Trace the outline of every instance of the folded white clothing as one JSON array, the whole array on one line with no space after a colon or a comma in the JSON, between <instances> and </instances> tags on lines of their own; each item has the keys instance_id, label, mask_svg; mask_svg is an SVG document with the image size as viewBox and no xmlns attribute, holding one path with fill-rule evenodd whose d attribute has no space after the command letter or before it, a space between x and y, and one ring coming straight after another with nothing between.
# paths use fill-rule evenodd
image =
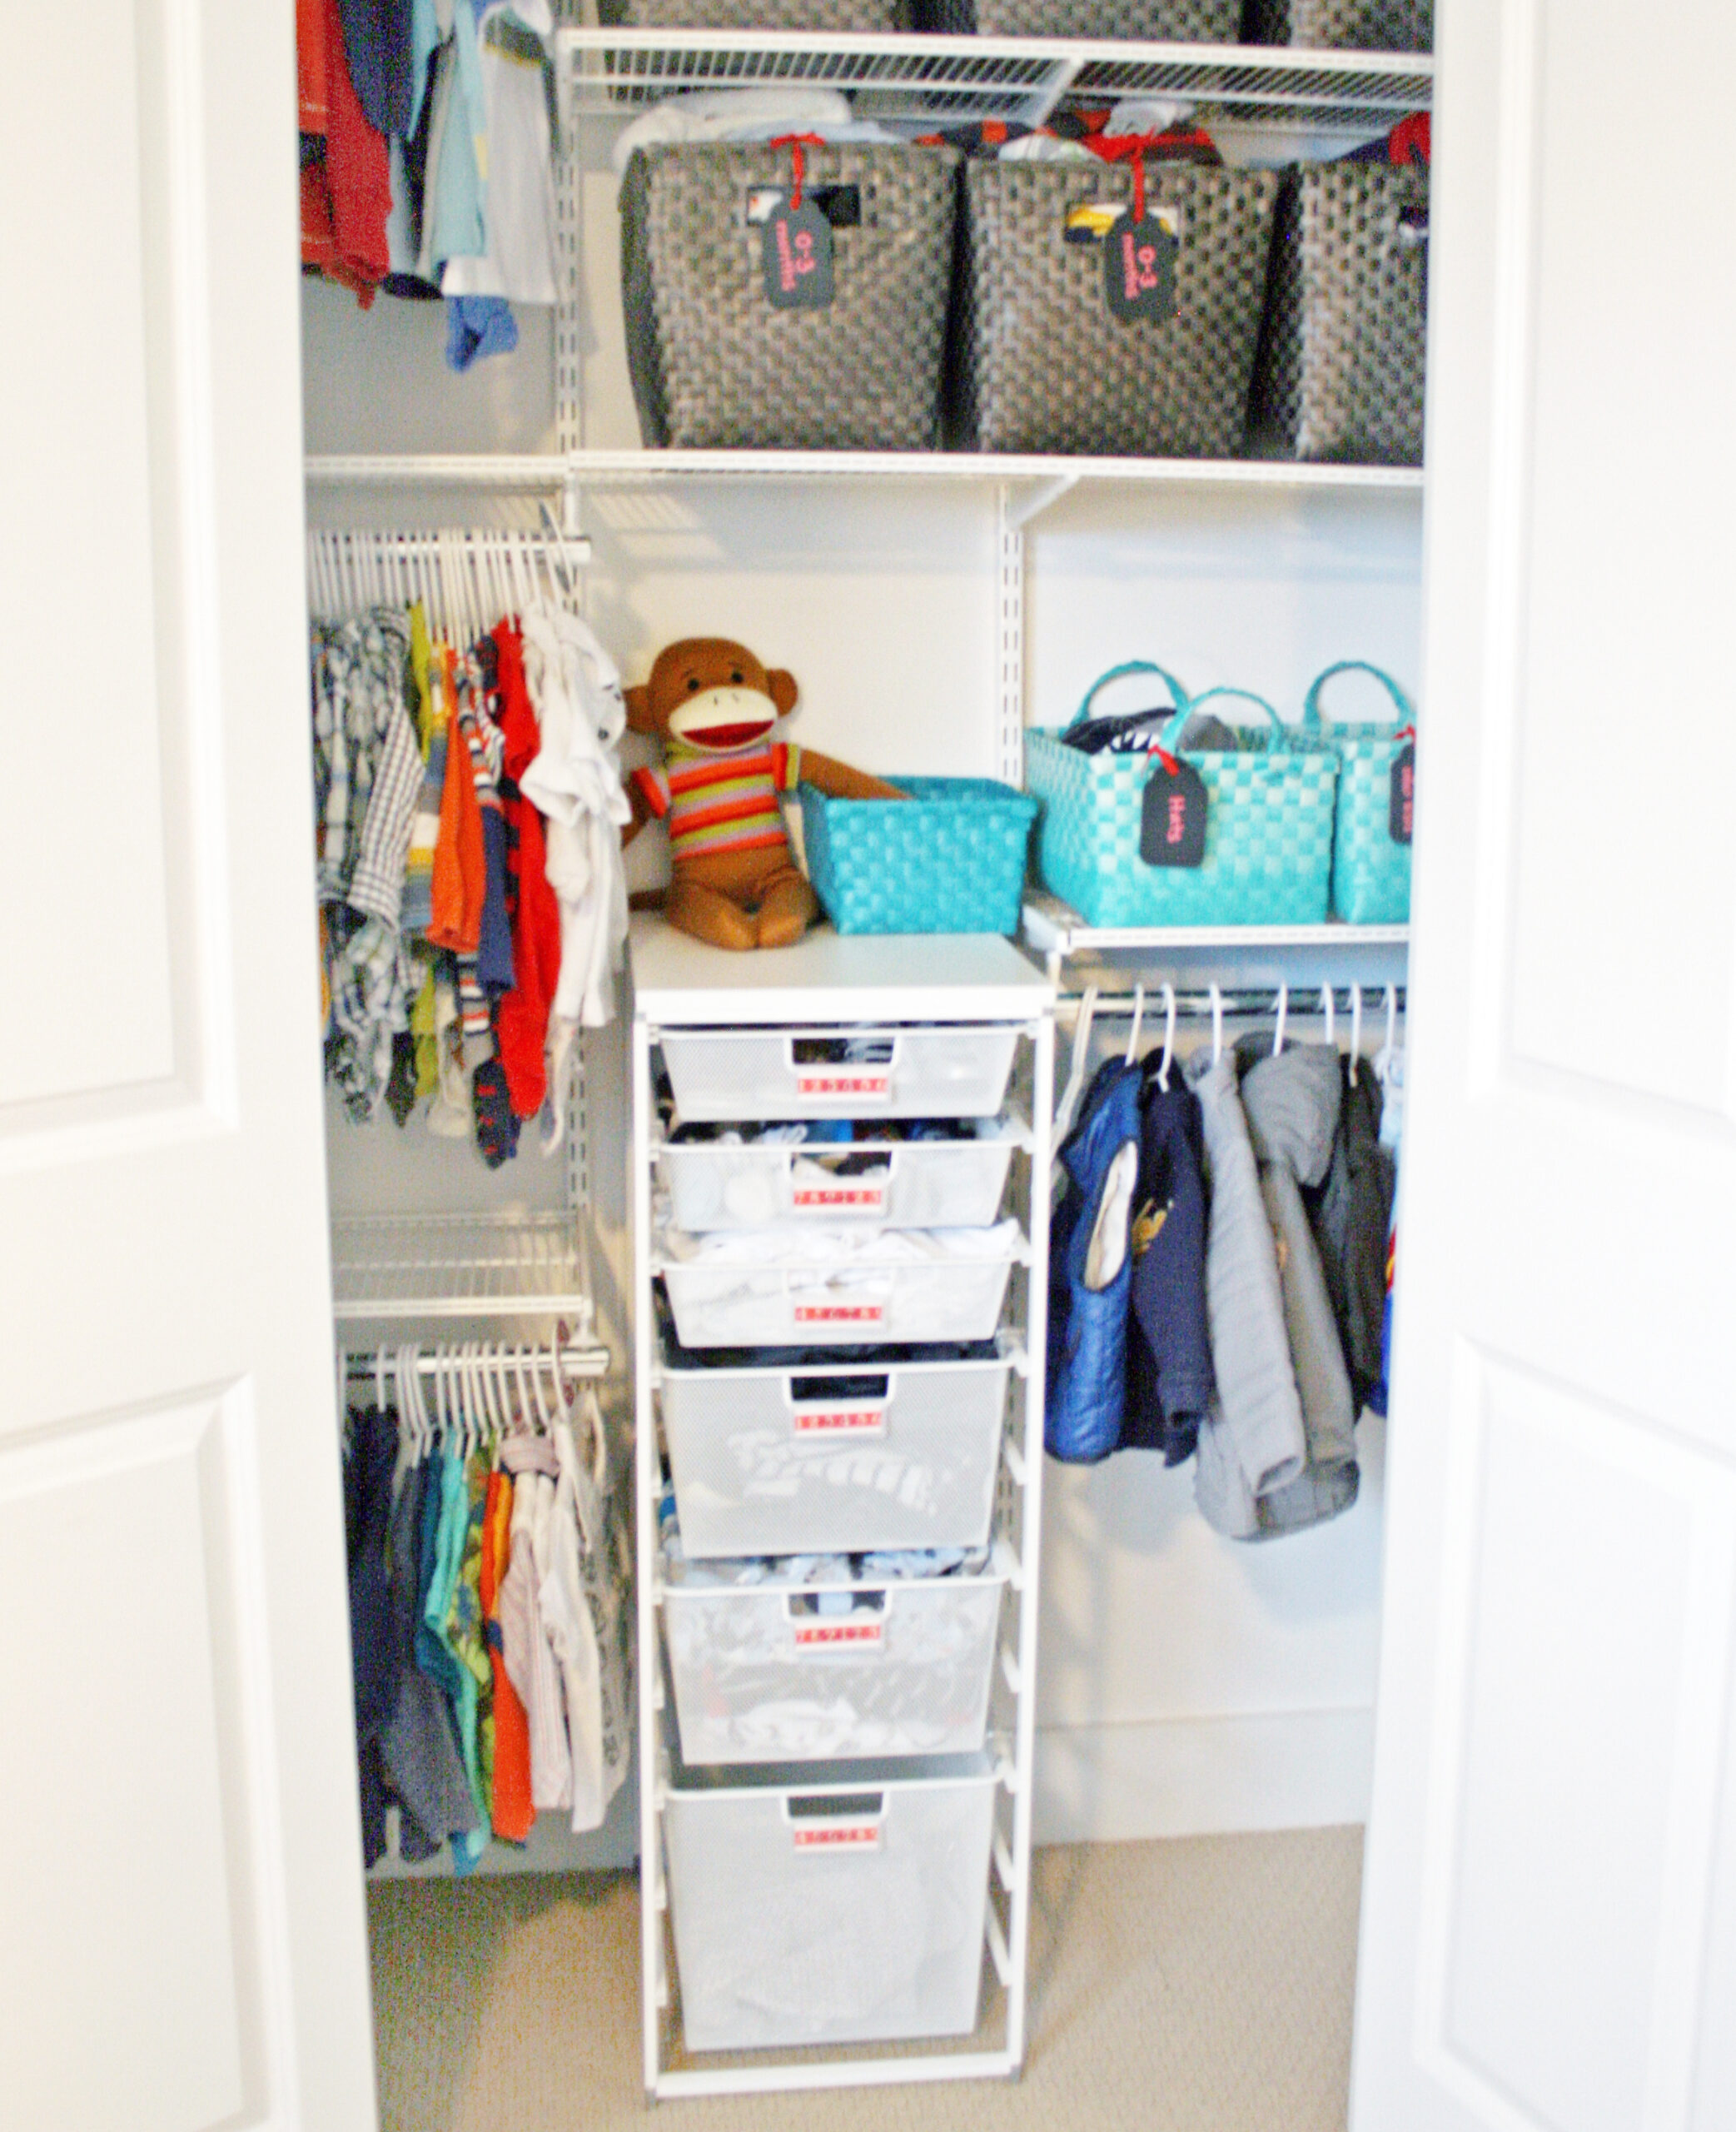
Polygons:
<instances>
[{"instance_id":1,"label":"folded white clothing","mask_svg":"<svg viewBox=\"0 0 1736 2132\"><path fill-rule=\"evenodd\" d=\"M1193 118L1196 107L1191 101L1163 97L1131 97L1120 100L1112 107L1103 128L1104 135L1112 137L1162 132Z\"/></svg>"},{"instance_id":2,"label":"folded white clothing","mask_svg":"<svg viewBox=\"0 0 1736 2132\"><path fill-rule=\"evenodd\" d=\"M617 177L623 176L634 150L655 143L770 138L784 132L826 132L828 127L848 127L854 123L848 96L838 90L754 88L698 92L664 100L631 122L618 137L611 153ZM883 129L875 128L874 138L893 138Z\"/></svg>"},{"instance_id":3,"label":"folded white clothing","mask_svg":"<svg viewBox=\"0 0 1736 2132\"><path fill-rule=\"evenodd\" d=\"M998 151L997 160L1049 163L1087 163L1099 160L1082 142L1040 133L1032 133L1018 137L1004 143Z\"/></svg>"}]
</instances>

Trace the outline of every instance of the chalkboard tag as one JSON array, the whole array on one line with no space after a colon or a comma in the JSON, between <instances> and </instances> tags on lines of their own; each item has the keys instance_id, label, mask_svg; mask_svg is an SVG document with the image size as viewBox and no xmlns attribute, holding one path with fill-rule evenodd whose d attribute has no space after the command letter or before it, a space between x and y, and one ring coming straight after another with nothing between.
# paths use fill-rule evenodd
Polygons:
<instances>
[{"instance_id":1,"label":"chalkboard tag","mask_svg":"<svg viewBox=\"0 0 1736 2132\"><path fill-rule=\"evenodd\" d=\"M1163 322L1176 311L1176 265L1179 246L1175 234L1154 216L1127 211L1119 216L1107 234L1103 247L1106 299L1111 316L1122 322Z\"/></svg>"},{"instance_id":2,"label":"chalkboard tag","mask_svg":"<svg viewBox=\"0 0 1736 2132\"><path fill-rule=\"evenodd\" d=\"M793 207L786 201L773 209L763 227L762 256L766 295L772 306L782 309L818 309L830 306L834 292L832 228L827 217L811 196Z\"/></svg>"},{"instance_id":3,"label":"chalkboard tag","mask_svg":"<svg viewBox=\"0 0 1736 2132\"><path fill-rule=\"evenodd\" d=\"M1394 758L1390 775L1389 824L1389 833L1393 842L1408 846L1412 843L1415 783L1415 741L1405 745Z\"/></svg>"},{"instance_id":4,"label":"chalkboard tag","mask_svg":"<svg viewBox=\"0 0 1736 2132\"><path fill-rule=\"evenodd\" d=\"M1191 765L1159 749L1143 793L1140 856L1148 865L1196 869L1204 862L1208 795L1201 778Z\"/></svg>"}]
</instances>

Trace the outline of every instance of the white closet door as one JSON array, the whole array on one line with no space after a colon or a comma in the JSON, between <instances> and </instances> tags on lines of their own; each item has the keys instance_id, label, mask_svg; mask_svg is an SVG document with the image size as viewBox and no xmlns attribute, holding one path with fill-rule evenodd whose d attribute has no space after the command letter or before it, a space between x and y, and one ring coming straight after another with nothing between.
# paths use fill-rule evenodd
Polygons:
<instances>
[{"instance_id":1,"label":"white closet door","mask_svg":"<svg viewBox=\"0 0 1736 2132\"><path fill-rule=\"evenodd\" d=\"M9 51L6 331L0 334L0 568L8 738L0 792L10 1033L0 1059L0 2120L32 2132L205 2132L219 2126L346 2132L374 2122L325 1233L301 539L293 9L204 0L92 0L72 17L16 20Z\"/></svg>"},{"instance_id":2,"label":"white closet door","mask_svg":"<svg viewBox=\"0 0 1736 2132\"><path fill-rule=\"evenodd\" d=\"M1435 232L1427 607L1411 1054L1388 1503L1386 1597L1353 2090L1358 2132L1721 2132L1736 2121L1736 1746L1732 1738L1736 1569L1736 870L1732 496L1736 494L1736 247L1722 86L1736 76L1736 12L1723 0L1444 0Z\"/></svg>"}]
</instances>

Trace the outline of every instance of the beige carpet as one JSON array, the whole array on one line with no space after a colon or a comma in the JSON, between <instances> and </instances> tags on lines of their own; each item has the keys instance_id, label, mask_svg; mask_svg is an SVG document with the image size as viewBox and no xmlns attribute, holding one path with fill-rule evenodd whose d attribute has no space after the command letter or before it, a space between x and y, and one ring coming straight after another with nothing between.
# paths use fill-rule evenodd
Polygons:
<instances>
[{"instance_id":1,"label":"beige carpet","mask_svg":"<svg viewBox=\"0 0 1736 2132\"><path fill-rule=\"evenodd\" d=\"M1345 2123L1361 1851L1360 1829L1047 1850L1036 1857L1031 2048L1022 2080L667 2102L654 2115L672 2132L1339 2132ZM629 1875L382 1885L369 1892L383 2132L612 2132L646 2122L639 2060L637 1882Z\"/></svg>"}]
</instances>

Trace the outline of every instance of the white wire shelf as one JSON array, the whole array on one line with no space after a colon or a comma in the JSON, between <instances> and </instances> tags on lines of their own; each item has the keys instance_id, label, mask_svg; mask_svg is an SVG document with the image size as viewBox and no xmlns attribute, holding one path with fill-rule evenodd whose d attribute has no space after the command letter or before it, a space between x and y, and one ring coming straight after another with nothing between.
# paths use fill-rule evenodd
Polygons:
<instances>
[{"instance_id":1,"label":"white wire shelf","mask_svg":"<svg viewBox=\"0 0 1736 2132\"><path fill-rule=\"evenodd\" d=\"M419 485L500 490L560 491L567 477L567 460L561 455L474 454L309 455L303 462L308 484L329 486Z\"/></svg>"},{"instance_id":2,"label":"white wire shelf","mask_svg":"<svg viewBox=\"0 0 1736 2132\"><path fill-rule=\"evenodd\" d=\"M1236 949L1310 949L1387 951L1408 948L1409 925L1352 925L1336 921L1315 925L1243 925L1120 928L1095 928L1058 899L1040 893L1027 899L1023 909L1023 933L1028 945L1044 956L1062 959L1117 953Z\"/></svg>"},{"instance_id":3,"label":"white wire shelf","mask_svg":"<svg viewBox=\"0 0 1736 2132\"><path fill-rule=\"evenodd\" d=\"M575 1220L570 1213L514 1216L467 1215L393 1216L339 1218L333 1224L334 1315L341 1322L420 1318L562 1317L576 1338L589 1337L594 1317Z\"/></svg>"},{"instance_id":4,"label":"white wire shelf","mask_svg":"<svg viewBox=\"0 0 1736 2132\"><path fill-rule=\"evenodd\" d=\"M1141 94L1187 98L1228 122L1306 128L1378 127L1431 102L1433 60L1426 55L1301 52L1285 48L1103 40L1001 38L910 33L855 34L568 28L558 32L559 62L574 112L623 112L686 90L724 87L823 87L853 92L858 116L963 121L988 114L1042 121L1062 102L1100 102Z\"/></svg>"},{"instance_id":5,"label":"white wire shelf","mask_svg":"<svg viewBox=\"0 0 1736 2132\"><path fill-rule=\"evenodd\" d=\"M1074 456L965 452L633 449L583 449L565 457L408 455L307 458L305 472L310 485L337 487L412 486L560 491L569 484L614 488L686 481L782 479L1056 485L1196 485L1288 491L1380 491L1421 493L1425 474L1415 467L1298 462L1271 457L1216 460Z\"/></svg>"}]
</instances>

